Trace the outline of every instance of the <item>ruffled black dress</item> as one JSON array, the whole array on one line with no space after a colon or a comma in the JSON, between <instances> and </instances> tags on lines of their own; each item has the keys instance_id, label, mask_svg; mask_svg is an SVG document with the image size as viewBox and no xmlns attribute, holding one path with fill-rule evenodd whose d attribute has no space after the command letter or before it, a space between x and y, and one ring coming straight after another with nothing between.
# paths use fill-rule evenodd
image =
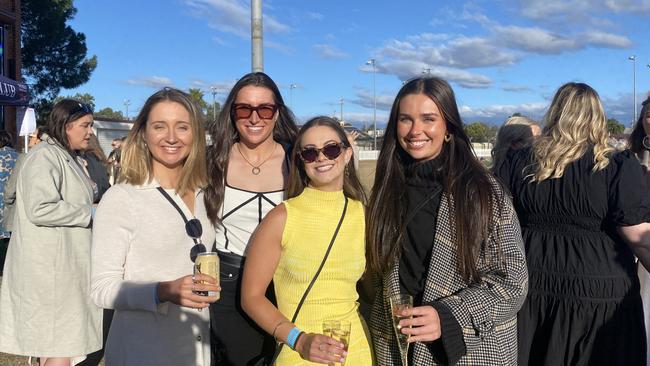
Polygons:
<instances>
[{"instance_id":1,"label":"ruffled black dress","mask_svg":"<svg viewBox=\"0 0 650 366\"><path fill-rule=\"evenodd\" d=\"M568 166L562 178L545 180L540 183L531 183L525 177L531 170L531 150L527 149L510 155L497 174L513 193L513 201L521 223L529 274L529 294L518 316L519 365L646 365L646 339L644 327L644 318L634 255L617 233L616 228L650 221L650 195L642 169L633 154L626 151L611 157L609 165L601 171L592 172L594 157L591 149L581 158Z\"/></svg>"}]
</instances>

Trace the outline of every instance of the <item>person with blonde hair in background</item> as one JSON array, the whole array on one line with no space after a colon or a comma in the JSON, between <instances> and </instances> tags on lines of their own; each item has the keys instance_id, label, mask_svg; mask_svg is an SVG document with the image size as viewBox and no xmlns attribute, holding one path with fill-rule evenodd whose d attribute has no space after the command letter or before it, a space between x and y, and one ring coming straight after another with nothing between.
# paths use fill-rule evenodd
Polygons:
<instances>
[{"instance_id":1,"label":"person with blonde hair in background","mask_svg":"<svg viewBox=\"0 0 650 366\"><path fill-rule=\"evenodd\" d=\"M17 179L17 196L12 235L7 255L0 293L0 352L39 357L41 366L68 366L101 348L101 310L90 301L91 236L92 204L98 193L97 188L80 161L79 152L87 148L93 125L93 111L88 105L71 99L64 99L54 105L48 121L47 130L42 136L43 141L26 155Z\"/></svg>"},{"instance_id":2,"label":"person with blonde hair in background","mask_svg":"<svg viewBox=\"0 0 650 366\"><path fill-rule=\"evenodd\" d=\"M630 150L615 154L607 144L608 134L605 114L598 93L587 84L571 82L559 87L545 117L545 130L531 147L518 151L504 162L497 173L510 188L517 213L521 222L530 279L528 297L518 315L519 365L641 365L646 363L646 339L643 321L644 317L634 255L648 268L650 263L650 199L641 167Z\"/></svg>"},{"instance_id":3,"label":"person with blonde hair in background","mask_svg":"<svg viewBox=\"0 0 650 366\"><path fill-rule=\"evenodd\" d=\"M217 300L216 296L204 294L220 290L212 277L198 273L193 275L193 262L198 253L207 251L204 243L212 243L215 235L203 205L203 188L207 182L205 159L205 134L200 111L186 93L172 88L164 88L149 97L140 111L129 134L123 150L121 181L108 190L98 207L93 229L91 296L94 302L103 308L115 310L105 350L106 364L127 366L168 365L210 365L209 304Z\"/></svg>"},{"instance_id":4,"label":"person with blonde hair in background","mask_svg":"<svg viewBox=\"0 0 650 366\"><path fill-rule=\"evenodd\" d=\"M515 151L531 145L536 137L541 134L541 130L538 124L530 118L522 116L513 116L508 118L504 124L498 130L495 143L491 152L492 158L492 171L497 171L500 165L506 157L509 152Z\"/></svg>"}]
</instances>

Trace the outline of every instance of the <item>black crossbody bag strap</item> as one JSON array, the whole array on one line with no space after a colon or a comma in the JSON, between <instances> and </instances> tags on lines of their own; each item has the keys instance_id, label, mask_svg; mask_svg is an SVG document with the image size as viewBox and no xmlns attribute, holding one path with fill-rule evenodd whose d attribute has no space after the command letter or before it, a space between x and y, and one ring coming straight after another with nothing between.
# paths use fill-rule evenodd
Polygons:
<instances>
[{"instance_id":1,"label":"black crossbody bag strap","mask_svg":"<svg viewBox=\"0 0 650 366\"><path fill-rule=\"evenodd\" d=\"M304 293L294 313L292 318L291 323L295 323L300 310L305 300L312 288L314 284L321 272L324 266L332 248L344 219L347 210L348 204L348 198L349 197L345 196L345 201L344 206L341 217L338 223L328 247L323 259L319 267L307 288ZM272 366L279 355L284 343L281 343L276 349L276 351L270 363Z\"/></svg>"},{"instance_id":2,"label":"black crossbody bag strap","mask_svg":"<svg viewBox=\"0 0 650 366\"><path fill-rule=\"evenodd\" d=\"M169 194L161 187L157 187L157 189L171 204L179 213L187 226L188 221L187 217L185 215L182 210ZM200 240L197 238L192 237L192 238L195 243L195 244L199 244Z\"/></svg>"}]
</instances>

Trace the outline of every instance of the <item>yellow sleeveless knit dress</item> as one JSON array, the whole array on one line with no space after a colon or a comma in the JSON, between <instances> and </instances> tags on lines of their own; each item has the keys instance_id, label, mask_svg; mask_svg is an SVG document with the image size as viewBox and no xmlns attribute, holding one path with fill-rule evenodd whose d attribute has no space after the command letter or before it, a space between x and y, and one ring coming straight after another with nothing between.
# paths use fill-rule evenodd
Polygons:
<instances>
[{"instance_id":1,"label":"yellow sleeveless knit dress","mask_svg":"<svg viewBox=\"0 0 650 366\"><path fill-rule=\"evenodd\" d=\"M303 332L322 334L322 322L326 320L347 320L351 322L351 334L346 366L359 366L372 365L371 349L369 343L369 332L358 310L356 284L364 272L365 266L365 247L364 240L365 226L363 204L350 198L345 218L323 269L304 302L295 323ZM279 310L290 320L302 296L322 261L342 213L345 198L342 191L334 192L324 192L306 187L300 195L284 202L287 213L287 217L282 240L282 253L273 279ZM299 354L285 345L276 362L277 366L318 365L302 359Z\"/></svg>"}]
</instances>

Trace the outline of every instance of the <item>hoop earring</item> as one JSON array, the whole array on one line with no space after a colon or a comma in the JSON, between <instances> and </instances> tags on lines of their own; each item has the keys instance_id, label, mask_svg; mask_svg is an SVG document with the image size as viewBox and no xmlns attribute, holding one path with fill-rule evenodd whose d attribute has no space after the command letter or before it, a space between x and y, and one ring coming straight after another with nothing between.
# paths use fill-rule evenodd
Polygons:
<instances>
[{"instance_id":1,"label":"hoop earring","mask_svg":"<svg viewBox=\"0 0 650 366\"><path fill-rule=\"evenodd\" d=\"M447 132L444 137L444 141L446 142L450 142L452 138L452 135L451 134Z\"/></svg>"}]
</instances>

